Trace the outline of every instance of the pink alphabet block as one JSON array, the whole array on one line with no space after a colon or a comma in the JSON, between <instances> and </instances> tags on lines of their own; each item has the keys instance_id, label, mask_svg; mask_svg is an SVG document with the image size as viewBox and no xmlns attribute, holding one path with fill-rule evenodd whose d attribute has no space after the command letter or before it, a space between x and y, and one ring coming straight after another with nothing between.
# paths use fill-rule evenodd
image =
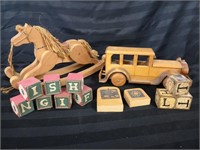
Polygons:
<instances>
[{"instance_id":1,"label":"pink alphabet block","mask_svg":"<svg viewBox=\"0 0 200 150\"><path fill-rule=\"evenodd\" d=\"M67 93L65 88L62 88L62 90L60 94L56 94L54 95L55 107L57 109L70 109L72 105L72 95L69 93Z\"/></svg>"},{"instance_id":2,"label":"pink alphabet block","mask_svg":"<svg viewBox=\"0 0 200 150\"><path fill-rule=\"evenodd\" d=\"M69 93L81 93L83 89L84 82L83 78L84 79L82 74L80 73L69 73L67 77L66 87L66 91Z\"/></svg>"},{"instance_id":3,"label":"pink alphabet block","mask_svg":"<svg viewBox=\"0 0 200 150\"><path fill-rule=\"evenodd\" d=\"M30 113L34 111L34 108L33 101L26 101L21 95L17 95L17 96L10 98L11 106L15 114L19 117L21 117Z\"/></svg>"},{"instance_id":4,"label":"pink alphabet block","mask_svg":"<svg viewBox=\"0 0 200 150\"><path fill-rule=\"evenodd\" d=\"M60 76L59 74L51 74L49 75L44 75L43 80L44 78L44 87L46 95L48 95L59 94L61 91Z\"/></svg>"},{"instance_id":5,"label":"pink alphabet block","mask_svg":"<svg viewBox=\"0 0 200 150\"><path fill-rule=\"evenodd\" d=\"M92 101L93 99L93 95L92 88L88 87L89 86L84 85L82 93L75 93L73 97L74 97L74 99L78 105L79 104L81 106L83 106Z\"/></svg>"},{"instance_id":6,"label":"pink alphabet block","mask_svg":"<svg viewBox=\"0 0 200 150\"><path fill-rule=\"evenodd\" d=\"M33 77L29 77L31 78L28 78L19 82L18 83L19 87L19 91L25 100L32 100L39 97L43 95L43 91L41 83L41 81Z\"/></svg>"}]
</instances>

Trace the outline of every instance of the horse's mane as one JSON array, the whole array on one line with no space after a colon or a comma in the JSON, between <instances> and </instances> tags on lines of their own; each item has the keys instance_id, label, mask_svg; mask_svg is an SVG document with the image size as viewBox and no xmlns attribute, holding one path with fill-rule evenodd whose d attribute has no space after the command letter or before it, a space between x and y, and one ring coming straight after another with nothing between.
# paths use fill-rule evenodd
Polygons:
<instances>
[{"instance_id":1,"label":"horse's mane","mask_svg":"<svg viewBox=\"0 0 200 150\"><path fill-rule=\"evenodd\" d=\"M41 35L48 50L49 50L56 53L59 57L63 58L68 55L68 48L60 42L59 41L59 40L52 35L49 31L39 26L32 26L39 31Z\"/></svg>"}]
</instances>

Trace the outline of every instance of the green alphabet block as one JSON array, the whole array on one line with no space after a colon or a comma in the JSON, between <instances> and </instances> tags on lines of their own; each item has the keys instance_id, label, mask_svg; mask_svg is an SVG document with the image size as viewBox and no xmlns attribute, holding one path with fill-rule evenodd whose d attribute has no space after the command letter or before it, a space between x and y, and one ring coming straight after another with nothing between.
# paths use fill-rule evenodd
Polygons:
<instances>
[{"instance_id":1,"label":"green alphabet block","mask_svg":"<svg viewBox=\"0 0 200 150\"><path fill-rule=\"evenodd\" d=\"M72 99L71 94L67 93L66 90L67 89L62 89L62 92L59 94L54 95L55 108L58 109L70 109L72 105Z\"/></svg>"},{"instance_id":2,"label":"green alphabet block","mask_svg":"<svg viewBox=\"0 0 200 150\"><path fill-rule=\"evenodd\" d=\"M37 110L41 110L48 109L53 107L52 103L52 99L51 96L45 95L44 96L37 98L36 101Z\"/></svg>"},{"instance_id":3,"label":"green alphabet block","mask_svg":"<svg viewBox=\"0 0 200 150\"><path fill-rule=\"evenodd\" d=\"M11 105L12 108L15 114L19 117L25 116L26 115L34 111L34 108L33 101L27 101L20 95L16 95L18 96L13 97L10 99Z\"/></svg>"}]
</instances>

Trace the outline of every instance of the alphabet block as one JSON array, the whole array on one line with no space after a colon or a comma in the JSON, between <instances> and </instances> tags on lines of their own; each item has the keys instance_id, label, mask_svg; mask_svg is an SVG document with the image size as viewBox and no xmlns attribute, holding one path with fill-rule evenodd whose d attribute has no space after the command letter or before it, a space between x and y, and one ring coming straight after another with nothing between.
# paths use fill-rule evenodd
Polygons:
<instances>
[{"instance_id":1,"label":"alphabet block","mask_svg":"<svg viewBox=\"0 0 200 150\"><path fill-rule=\"evenodd\" d=\"M189 110L191 107L192 100L193 98L191 94L189 93L185 95L180 95L176 97L176 100L175 109Z\"/></svg>"},{"instance_id":2,"label":"alphabet block","mask_svg":"<svg viewBox=\"0 0 200 150\"><path fill-rule=\"evenodd\" d=\"M65 88L63 88L60 94L55 94L54 96L55 108L58 109L70 109L72 105L72 95L69 93L67 93Z\"/></svg>"},{"instance_id":3,"label":"alphabet block","mask_svg":"<svg viewBox=\"0 0 200 150\"><path fill-rule=\"evenodd\" d=\"M139 88L135 88L131 89L128 89L124 90L124 97L126 101L130 108L131 107L136 107L141 106L150 105L151 98L147 95L143 89Z\"/></svg>"},{"instance_id":4,"label":"alphabet block","mask_svg":"<svg viewBox=\"0 0 200 150\"><path fill-rule=\"evenodd\" d=\"M78 105L79 104L81 106L83 106L92 101L93 99L93 93L91 88L85 85L84 84L82 93L76 93L73 95L74 99Z\"/></svg>"},{"instance_id":5,"label":"alphabet block","mask_svg":"<svg viewBox=\"0 0 200 150\"><path fill-rule=\"evenodd\" d=\"M167 109L173 109L175 107L175 103L176 101L172 94L170 93L169 92L167 89L161 88L157 88L156 91L155 101L158 108Z\"/></svg>"},{"instance_id":6,"label":"alphabet block","mask_svg":"<svg viewBox=\"0 0 200 150\"><path fill-rule=\"evenodd\" d=\"M178 95L174 96L170 93L169 92L167 89L159 89L159 87L156 91L156 96L155 101L158 108L167 109L176 109L189 110L191 106L192 101L192 97L193 98L191 94L189 93L185 95Z\"/></svg>"},{"instance_id":7,"label":"alphabet block","mask_svg":"<svg viewBox=\"0 0 200 150\"><path fill-rule=\"evenodd\" d=\"M49 75L44 75L44 87L46 95L48 95L59 94L61 91L60 76L59 74L51 74Z\"/></svg>"},{"instance_id":8,"label":"alphabet block","mask_svg":"<svg viewBox=\"0 0 200 150\"><path fill-rule=\"evenodd\" d=\"M26 115L34 111L34 108L33 101L26 101L21 95L17 95L17 96L10 98L11 106L15 114L19 117L25 116Z\"/></svg>"},{"instance_id":9,"label":"alphabet block","mask_svg":"<svg viewBox=\"0 0 200 150\"><path fill-rule=\"evenodd\" d=\"M79 73L69 73L67 77L66 87L66 91L69 93L81 93L83 89L84 82L83 77L83 75Z\"/></svg>"},{"instance_id":10,"label":"alphabet block","mask_svg":"<svg viewBox=\"0 0 200 150\"><path fill-rule=\"evenodd\" d=\"M97 112L123 112L124 107L119 88L111 86L104 86L106 87L102 87L98 88L97 93Z\"/></svg>"},{"instance_id":11,"label":"alphabet block","mask_svg":"<svg viewBox=\"0 0 200 150\"><path fill-rule=\"evenodd\" d=\"M36 103L37 109L38 110L48 109L53 107L52 102L52 97L47 95L43 95L43 96L36 99Z\"/></svg>"},{"instance_id":12,"label":"alphabet block","mask_svg":"<svg viewBox=\"0 0 200 150\"><path fill-rule=\"evenodd\" d=\"M163 82L163 86L171 93L174 95L183 95L188 94L191 84L192 86L192 81L187 75L187 77L183 75L179 74L175 74L177 75L171 75L166 78Z\"/></svg>"},{"instance_id":13,"label":"alphabet block","mask_svg":"<svg viewBox=\"0 0 200 150\"><path fill-rule=\"evenodd\" d=\"M18 83L19 87L19 91L25 100L32 100L39 97L43 95L43 91L41 83L41 81L33 77L29 77L31 78L28 78L19 82Z\"/></svg>"}]
</instances>

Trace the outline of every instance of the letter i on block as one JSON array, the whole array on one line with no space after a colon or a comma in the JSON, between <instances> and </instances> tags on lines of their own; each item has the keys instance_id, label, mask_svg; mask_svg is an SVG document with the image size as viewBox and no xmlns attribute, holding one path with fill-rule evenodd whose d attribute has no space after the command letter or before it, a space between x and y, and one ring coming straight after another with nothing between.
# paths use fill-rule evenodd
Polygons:
<instances>
[{"instance_id":1,"label":"letter i on block","mask_svg":"<svg viewBox=\"0 0 200 150\"><path fill-rule=\"evenodd\" d=\"M19 117L25 116L26 115L34 111L34 108L33 101L26 101L21 95L17 95L17 96L10 98L11 106L15 114Z\"/></svg>"},{"instance_id":2,"label":"letter i on block","mask_svg":"<svg viewBox=\"0 0 200 150\"><path fill-rule=\"evenodd\" d=\"M83 77L83 75L79 73L69 73L67 77L66 87L66 91L69 93L81 93L83 89L84 82Z\"/></svg>"},{"instance_id":3,"label":"letter i on block","mask_svg":"<svg viewBox=\"0 0 200 150\"><path fill-rule=\"evenodd\" d=\"M60 94L56 94L54 95L55 107L57 109L70 109L72 105L72 99L71 94L67 93L65 88L63 88L61 93Z\"/></svg>"},{"instance_id":4,"label":"letter i on block","mask_svg":"<svg viewBox=\"0 0 200 150\"><path fill-rule=\"evenodd\" d=\"M76 93L74 94L74 98L77 104L81 105L79 106L84 106L85 105L93 100L93 93L91 88L85 85L84 85L82 93Z\"/></svg>"},{"instance_id":5,"label":"letter i on block","mask_svg":"<svg viewBox=\"0 0 200 150\"><path fill-rule=\"evenodd\" d=\"M39 97L43 95L43 91L41 83L41 81L33 77L29 77L31 78L28 78L19 82L18 81L19 88L18 86L19 90L19 91L26 101L27 100L32 100Z\"/></svg>"},{"instance_id":6,"label":"letter i on block","mask_svg":"<svg viewBox=\"0 0 200 150\"><path fill-rule=\"evenodd\" d=\"M36 103L37 109L38 110L48 109L53 107L52 103L52 99L51 96L45 95L43 95L43 96L36 99Z\"/></svg>"},{"instance_id":7,"label":"letter i on block","mask_svg":"<svg viewBox=\"0 0 200 150\"><path fill-rule=\"evenodd\" d=\"M60 77L60 75L58 74L53 74L49 75L44 75L44 86L46 95L50 95L57 94L61 92Z\"/></svg>"}]
</instances>

